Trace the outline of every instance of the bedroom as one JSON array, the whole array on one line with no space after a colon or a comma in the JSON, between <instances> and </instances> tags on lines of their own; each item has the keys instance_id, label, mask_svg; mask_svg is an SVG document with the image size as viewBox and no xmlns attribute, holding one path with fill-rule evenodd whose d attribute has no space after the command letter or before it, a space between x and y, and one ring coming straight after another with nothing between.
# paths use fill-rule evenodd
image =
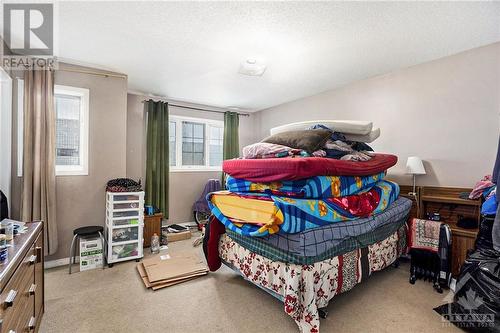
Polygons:
<instances>
[{"instance_id":1,"label":"bedroom","mask_svg":"<svg viewBox=\"0 0 500 333\"><path fill-rule=\"evenodd\" d=\"M0 292L2 332L149 332L265 332L421 332L500 331L500 282L499 267L500 219L496 220L496 163L500 130L500 4L496 2L140 2L61 1L27 2L3 1L2 6L0 161L1 216L0 237Z\"/></svg>"}]
</instances>

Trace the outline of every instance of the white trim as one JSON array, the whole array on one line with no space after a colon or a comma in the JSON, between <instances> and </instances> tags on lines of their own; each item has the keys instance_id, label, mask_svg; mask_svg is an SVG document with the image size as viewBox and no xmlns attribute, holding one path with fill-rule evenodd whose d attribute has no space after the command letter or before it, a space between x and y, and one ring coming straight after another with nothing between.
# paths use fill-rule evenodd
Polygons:
<instances>
[{"instance_id":1,"label":"white trim","mask_svg":"<svg viewBox=\"0 0 500 333\"><path fill-rule=\"evenodd\" d=\"M24 149L23 151L24 133L23 135L24 127L24 80L20 79L16 79L17 89L17 176L22 178L23 174L23 155Z\"/></svg>"},{"instance_id":2,"label":"white trim","mask_svg":"<svg viewBox=\"0 0 500 333\"><path fill-rule=\"evenodd\" d=\"M67 258L62 258L54 260L46 261L44 263L44 268L47 269L63 266L68 266L69 264L69 257L65 257ZM76 256L75 260L77 265L79 262L79 256Z\"/></svg>"},{"instance_id":3,"label":"white trim","mask_svg":"<svg viewBox=\"0 0 500 333\"><path fill-rule=\"evenodd\" d=\"M168 121L174 121L176 124L176 142L175 146L176 152L176 166L170 166L170 172L222 172L222 166L209 166L210 160L210 152L209 148L210 140L210 126L222 128L224 127L224 122L220 120L215 120L211 119L190 117L183 116L171 115ZM204 134L205 146L204 151L205 149L204 159L205 165L182 165L182 122L184 121L199 123L204 124L205 128Z\"/></svg>"},{"instance_id":4,"label":"white trim","mask_svg":"<svg viewBox=\"0 0 500 333\"><path fill-rule=\"evenodd\" d=\"M89 89L69 86L55 85L54 88L54 95L60 94L61 95L66 95L80 97L80 165L76 166L56 165L56 176L81 175L88 175L88 156L89 128Z\"/></svg>"}]
</instances>

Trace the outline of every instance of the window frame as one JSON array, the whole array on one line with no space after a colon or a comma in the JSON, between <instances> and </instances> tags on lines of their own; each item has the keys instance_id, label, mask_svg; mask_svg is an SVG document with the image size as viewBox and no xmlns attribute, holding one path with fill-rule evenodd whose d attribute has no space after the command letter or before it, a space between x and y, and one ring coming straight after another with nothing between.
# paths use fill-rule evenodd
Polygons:
<instances>
[{"instance_id":1,"label":"window frame","mask_svg":"<svg viewBox=\"0 0 500 333\"><path fill-rule=\"evenodd\" d=\"M224 128L224 122L221 120L216 120L199 118L173 115L169 115L169 122L175 122L176 133L175 137L176 161L176 166L170 166L170 172L193 172L222 171L222 166L210 166L210 131L209 126ZM205 124L204 149L205 153L204 156L205 165L182 165L182 122L184 121Z\"/></svg>"},{"instance_id":2,"label":"window frame","mask_svg":"<svg viewBox=\"0 0 500 333\"><path fill-rule=\"evenodd\" d=\"M80 165L56 165L56 176L88 176L88 171L89 127L89 89L62 85L54 85L54 113L55 111L55 95L66 95L80 97L80 153Z\"/></svg>"}]
</instances>

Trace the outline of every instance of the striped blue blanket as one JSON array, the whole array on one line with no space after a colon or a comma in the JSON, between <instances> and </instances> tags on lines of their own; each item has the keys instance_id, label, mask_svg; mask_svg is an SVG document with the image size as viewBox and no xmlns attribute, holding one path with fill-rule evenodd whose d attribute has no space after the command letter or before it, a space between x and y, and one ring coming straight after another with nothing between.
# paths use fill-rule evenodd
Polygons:
<instances>
[{"instance_id":1,"label":"striped blue blanket","mask_svg":"<svg viewBox=\"0 0 500 333\"><path fill-rule=\"evenodd\" d=\"M230 192L245 193L265 193L270 195L291 197L296 198L322 198L341 197L355 194L362 191L370 188L377 182L381 180L385 177L385 171L377 174L368 176L318 176L300 180L283 181L267 183L257 183L242 179L239 179L228 176L226 182L226 187Z\"/></svg>"}]
</instances>

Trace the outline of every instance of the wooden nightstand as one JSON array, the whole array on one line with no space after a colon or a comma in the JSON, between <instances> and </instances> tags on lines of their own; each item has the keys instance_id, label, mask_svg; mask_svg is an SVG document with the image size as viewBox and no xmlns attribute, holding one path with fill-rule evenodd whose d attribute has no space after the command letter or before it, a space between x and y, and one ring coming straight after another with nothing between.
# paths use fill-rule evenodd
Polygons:
<instances>
[{"instance_id":1,"label":"wooden nightstand","mask_svg":"<svg viewBox=\"0 0 500 333\"><path fill-rule=\"evenodd\" d=\"M420 218L426 218L428 213L440 212L442 222L449 225L452 233L452 267L451 271L454 276L458 275L461 267L467 256L467 251L474 248L474 244L478 233L478 228L470 229L465 229L456 225L460 217L468 217L473 218L478 222L478 226L480 220L481 200L460 199L459 194L463 192L469 192L472 190L468 188L434 187L421 187L420 192L420 210L419 214Z\"/></svg>"},{"instance_id":2,"label":"wooden nightstand","mask_svg":"<svg viewBox=\"0 0 500 333\"><path fill-rule=\"evenodd\" d=\"M408 220L419 217L419 203L417 200L418 196L419 198L420 187L416 187L416 190L417 196L412 195L410 194L413 190L413 186L404 185L400 185L400 196L411 200L412 201L412 205Z\"/></svg>"},{"instance_id":3,"label":"wooden nightstand","mask_svg":"<svg viewBox=\"0 0 500 333\"><path fill-rule=\"evenodd\" d=\"M144 215L144 235L143 233L144 240L143 247L150 247L151 239L151 238L155 232L160 238L161 236L161 226L163 215L162 213L156 213L158 214L150 215Z\"/></svg>"}]
</instances>

